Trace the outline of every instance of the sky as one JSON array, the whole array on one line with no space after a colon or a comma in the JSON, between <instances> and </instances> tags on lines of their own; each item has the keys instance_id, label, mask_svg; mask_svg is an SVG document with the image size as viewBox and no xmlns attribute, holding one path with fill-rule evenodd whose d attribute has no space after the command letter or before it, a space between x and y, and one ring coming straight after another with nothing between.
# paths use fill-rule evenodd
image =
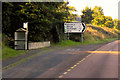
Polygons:
<instances>
[{"instance_id":1,"label":"sky","mask_svg":"<svg viewBox=\"0 0 120 80\"><path fill-rule=\"evenodd\" d=\"M92 9L96 6L101 6L103 10L105 16L110 16L114 19L117 18L118 20L118 3L120 0L67 0L69 1L69 5L74 6L78 12L74 12L77 14L82 15L81 11L87 6L92 8Z\"/></svg>"}]
</instances>

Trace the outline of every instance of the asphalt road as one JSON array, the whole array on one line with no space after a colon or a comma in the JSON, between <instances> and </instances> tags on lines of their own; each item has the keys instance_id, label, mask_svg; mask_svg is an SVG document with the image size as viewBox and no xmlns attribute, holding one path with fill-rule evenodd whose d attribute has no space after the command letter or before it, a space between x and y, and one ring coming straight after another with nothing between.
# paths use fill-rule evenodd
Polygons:
<instances>
[{"instance_id":1,"label":"asphalt road","mask_svg":"<svg viewBox=\"0 0 120 80\"><path fill-rule=\"evenodd\" d=\"M76 67L72 66L75 68L71 69L70 67L70 71L68 68L68 71L64 72L62 76L61 74L61 77L66 78L118 78L118 51L117 53L118 49L118 41L117 41L110 43L100 48L93 52L91 51L92 54L89 54L91 55L83 59L83 61L78 62L76 65Z\"/></svg>"},{"instance_id":2,"label":"asphalt road","mask_svg":"<svg viewBox=\"0 0 120 80\"><path fill-rule=\"evenodd\" d=\"M69 48L68 48L61 50L52 51L42 54L40 54L33 58L23 63L6 70L3 70L3 78L118 78L118 52L117 54L118 48L118 41L114 41L116 42L112 42L106 45L102 45L102 47L98 44L99 45L80 46ZM93 51L94 50L96 51Z\"/></svg>"}]
</instances>

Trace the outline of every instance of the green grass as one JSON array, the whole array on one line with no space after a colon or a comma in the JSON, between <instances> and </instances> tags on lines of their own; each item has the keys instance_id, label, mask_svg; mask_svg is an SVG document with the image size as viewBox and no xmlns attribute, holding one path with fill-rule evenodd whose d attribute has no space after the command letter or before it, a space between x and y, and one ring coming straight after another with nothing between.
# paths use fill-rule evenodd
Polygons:
<instances>
[{"instance_id":1,"label":"green grass","mask_svg":"<svg viewBox=\"0 0 120 80\"><path fill-rule=\"evenodd\" d=\"M95 40L91 41L93 40L89 41L91 40L87 41L89 40L84 40L83 43L79 42L77 42L69 40L62 41L56 44L52 44L52 46L64 47L69 46L81 45L90 44L94 44L105 43L113 41L117 39L118 38L113 38L111 39L107 39Z\"/></svg>"},{"instance_id":2,"label":"green grass","mask_svg":"<svg viewBox=\"0 0 120 80\"><path fill-rule=\"evenodd\" d=\"M66 41L62 41L56 44L53 45L55 46L69 46L81 44L80 42L77 42L69 40L64 40Z\"/></svg>"},{"instance_id":3,"label":"green grass","mask_svg":"<svg viewBox=\"0 0 120 80\"><path fill-rule=\"evenodd\" d=\"M19 50L15 50L9 47L4 45L3 43L2 45L2 59L4 60L9 58L18 56L19 55L27 53L25 52L27 51Z\"/></svg>"}]
</instances>

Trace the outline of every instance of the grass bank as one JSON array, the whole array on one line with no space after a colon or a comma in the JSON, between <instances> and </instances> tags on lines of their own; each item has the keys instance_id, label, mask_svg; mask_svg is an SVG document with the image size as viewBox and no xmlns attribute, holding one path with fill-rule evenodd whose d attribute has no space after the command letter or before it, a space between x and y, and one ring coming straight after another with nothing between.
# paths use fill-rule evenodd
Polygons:
<instances>
[{"instance_id":1,"label":"grass bank","mask_svg":"<svg viewBox=\"0 0 120 80\"><path fill-rule=\"evenodd\" d=\"M70 46L77 45L90 44L105 43L113 41L117 39L118 39L118 33L120 33L120 30L114 29L115 28L110 28L103 26L105 27L101 27L96 25L91 25L87 24L86 26L87 26L86 30L83 34L83 43L79 42L72 41L70 40L62 41L56 44L53 44L53 46ZM71 39L75 38L73 39L76 40L74 39L79 40L80 39L80 35L79 34L75 34L75 35L70 34L71 36L69 37L73 37Z\"/></svg>"},{"instance_id":2,"label":"grass bank","mask_svg":"<svg viewBox=\"0 0 120 80\"><path fill-rule=\"evenodd\" d=\"M9 47L4 45L3 43L2 45L2 59L4 60L10 58L15 57L19 55L27 53L25 52L27 51L19 50L15 50Z\"/></svg>"}]
</instances>

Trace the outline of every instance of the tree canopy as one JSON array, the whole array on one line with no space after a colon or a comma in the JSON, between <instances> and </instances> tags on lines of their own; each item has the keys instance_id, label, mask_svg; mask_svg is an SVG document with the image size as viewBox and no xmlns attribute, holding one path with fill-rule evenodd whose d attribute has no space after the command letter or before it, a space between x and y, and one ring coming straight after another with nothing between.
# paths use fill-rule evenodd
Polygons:
<instances>
[{"instance_id":1,"label":"tree canopy","mask_svg":"<svg viewBox=\"0 0 120 80\"><path fill-rule=\"evenodd\" d=\"M88 7L84 7L86 8L82 10L82 14L83 13L81 17L82 18L82 22L85 22L86 24L90 24L93 19L94 19L92 15L93 14L93 10L87 6Z\"/></svg>"},{"instance_id":2,"label":"tree canopy","mask_svg":"<svg viewBox=\"0 0 120 80\"><path fill-rule=\"evenodd\" d=\"M82 21L88 24L98 25L102 27L105 26L111 28L118 28L118 19L114 19L114 21L111 16L104 16L104 13L102 7L98 6L96 6L92 9L87 6L88 7L84 7L86 8L82 10Z\"/></svg>"},{"instance_id":3,"label":"tree canopy","mask_svg":"<svg viewBox=\"0 0 120 80\"><path fill-rule=\"evenodd\" d=\"M75 11L76 11L74 7L70 6L67 6L67 3L63 2L18 2L4 2L3 5L3 33L7 34L8 36L13 38L14 36L14 32L18 29L23 27L23 23L26 22L28 22L29 28L29 41L45 41L49 40L53 41L54 37L55 39L54 34L56 34L56 27L54 26L58 25L59 29L61 29L57 31L61 32L60 30L62 30L63 26L60 25L64 22L67 22L73 20L75 17L75 15L70 12Z\"/></svg>"}]
</instances>

